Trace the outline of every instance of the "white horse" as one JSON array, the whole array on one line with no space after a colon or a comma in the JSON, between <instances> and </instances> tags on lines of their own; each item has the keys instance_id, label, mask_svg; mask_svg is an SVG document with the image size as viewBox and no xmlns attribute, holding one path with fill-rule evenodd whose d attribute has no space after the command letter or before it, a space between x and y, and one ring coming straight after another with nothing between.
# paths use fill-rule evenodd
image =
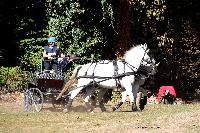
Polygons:
<instances>
[{"instance_id":1,"label":"white horse","mask_svg":"<svg viewBox=\"0 0 200 133\"><path fill-rule=\"evenodd\" d=\"M65 85L63 89L57 99L61 97L64 92L71 87L72 83L73 85L75 81L77 81L77 85L68 93L69 97L69 99L66 108L63 112L67 112L70 110L72 103L73 100L82 89L86 87L89 88L95 88L96 86L97 85L103 88L105 88L109 89L116 88L119 83L122 89L123 89L122 94L123 95L129 95L130 100L132 104L132 111L136 111L137 110L136 105L136 100L137 96L138 88L133 89L133 84L135 81L135 75L138 69L143 61L147 62L151 60L150 56L148 55L149 49L148 49L146 44L142 44L132 48L128 51L126 52L124 56L124 60L118 60L114 63L110 61L106 60L99 62L94 63L90 63L76 67L70 79ZM86 105L88 105L88 101L86 99ZM116 68L114 64L116 64L118 68Z\"/></svg>"},{"instance_id":2,"label":"white horse","mask_svg":"<svg viewBox=\"0 0 200 133\"><path fill-rule=\"evenodd\" d=\"M136 104L141 111L143 110L146 104L145 100L146 102L147 95L144 89L140 90L142 89L139 90L140 86L144 84L147 77L148 79L150 75L155 75L157 67L160 64L158 63L157 65L154 59L154 58L150 58L152 59L149 61L142 61L140 66L136 74L134 75L138 75L135 78L135 80L132 86L132 92L133 92L138 89L137 98ZM91 105L87 105L88 109L88 111L92 111L96 105L97 100L99 103L99 107L101 108L102 112L107 110L106 109L104 106L104 103L103 98L104 94L108 91L107 90L106 88L101 88L97 87L96 90L95 90L90 87L88 88L86 88L85 99L84 101L87 102L89 101L94 92L96 92L97 98L95 96L95 100L92 100L92 101ZM126 103L126 97L128 94L129 93L125 90L122 90L122 97L120 101L113 107L112 106L113 111L117 110L125 101ZM143 99L141 99L141 93L145 94Z\"/></svg>"},{"instance_id":3,"label":"white horse","mask_svg":"<svg viewBox=\"0 0 200 133\"><path fill-rule=\"evenodd\" d=\"M136 90L138 91L134 93L137 93L137 97L138 97L136 101L137 104L136 105L140 108L141 112L143 110L146 103L141 102L141 94L140 92L144 93L144 95L146 95L144 91L146 90L139 90L140 86L144 85L146 79L156 74L157 67L159 64L160 63L156 64L156 63L154 59L155 58L151 58L151 60L149 61L143 61L138 71L137 72L138 75L136 76L135 81L133 84L133 89L132 91ZM126 97L128 94L128 92L124 91L122 93L122 97L119 103L114 106L113 108L112 106L113 111L117 110L125 101L126 103ZM102 107L102 105L99 106Z\"/></svg>"}]
</instances>

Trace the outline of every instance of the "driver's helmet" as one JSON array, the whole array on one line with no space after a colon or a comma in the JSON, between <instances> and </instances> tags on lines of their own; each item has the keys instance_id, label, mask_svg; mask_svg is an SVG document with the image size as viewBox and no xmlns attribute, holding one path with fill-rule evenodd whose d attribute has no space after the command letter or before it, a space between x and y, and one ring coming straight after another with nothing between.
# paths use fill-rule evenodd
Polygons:
<instances>
[{"instance_id":1,"label":"driver's helmet","mask_svg":"<svg viewBox=\"0 0 200 133\"><path fill-rule=\"evenodd\" d=\"M48 39L48 43L54 42L55 43L56 42L56 38L54 37L49 37Z\"/></svg>"}]
</instances>

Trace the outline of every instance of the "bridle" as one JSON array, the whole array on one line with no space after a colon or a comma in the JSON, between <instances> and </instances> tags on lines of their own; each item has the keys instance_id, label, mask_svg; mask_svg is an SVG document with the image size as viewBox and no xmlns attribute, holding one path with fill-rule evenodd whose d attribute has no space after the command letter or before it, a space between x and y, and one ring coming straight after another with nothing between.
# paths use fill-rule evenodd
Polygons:
<instances>
[{"instance_id":1,"label":"bridle","mask_svg":"<svg viewBox=\"0 0 200 133\"><path fill-rule=\"evenodd\" d=\"M142 47L144 51L144 54L140 63L139 67L142 65L147 66L143 64L145 62L147 64L153 64L153 62L152 57L148 55L149 49L146 48L146 49L143 47ZM134 73L134 69L138 70L140 68L137 68L134 66L125 61L123 61L125 65L126 63L126 67L127 65ZM149 59L144 59L146 54L151 58Z\"/></svg>"},{"instance_id":2,"label":"bridle","mask_svg":"<svg viewBox=\"0 0 200 133\"><path fill-rule=\"evenodd\" d=\"M143 46L143 48L145 51L144 55L141 61L140 66L143 65L143 66L151 68L151 70L149 70L149 72L148 76L152 75L152 71L155 71L156 73L156 68L157 66L155 61L153 57L151 56L153 55L149 55L149 49L145 49ZM148 59L144 59L144 58L146 54L150 57Z\"/></svg>"}]
</instances>

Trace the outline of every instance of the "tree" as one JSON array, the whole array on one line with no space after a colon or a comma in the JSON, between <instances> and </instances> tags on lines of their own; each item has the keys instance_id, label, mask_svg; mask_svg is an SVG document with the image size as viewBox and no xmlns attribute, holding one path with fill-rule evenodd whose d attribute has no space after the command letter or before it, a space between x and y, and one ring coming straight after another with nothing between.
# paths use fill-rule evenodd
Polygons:
<instances>
[{"instance_id":1,"label":"tree","mask_svg":"<svg viewBox=\"0 0 200 133\"><path fill-rule=\"evenodd\" d=\"M76 54L81 57L80 64L99 59L112 59L121 58L126 50L133 46L143 43L147 43L149 48L153 51L156 61L160 62L159 70L156 76L156 83L155 87L157 88L161 85L167 84L174 85L179 91L191 91L199 87L199 34L199 22L200 14L198 0L189 1L189 0L174 1L170 0L83 0L49 0L29 1L21 0L17 2L11 2L3 0L1 3L1 20L0 22L2 27L8 27L2 36L2 40L7 40L7 45L3 45L0 51L0 55L4 58L0 59L7 64L18 65L19 60L24 68L29 68L33 69L40 59L42 46L46 41L48 36L52 35L58 37L58 44L63 51L67 54ZM15 47L12 49L9 47Z\"/></svg>"}]
</instances>

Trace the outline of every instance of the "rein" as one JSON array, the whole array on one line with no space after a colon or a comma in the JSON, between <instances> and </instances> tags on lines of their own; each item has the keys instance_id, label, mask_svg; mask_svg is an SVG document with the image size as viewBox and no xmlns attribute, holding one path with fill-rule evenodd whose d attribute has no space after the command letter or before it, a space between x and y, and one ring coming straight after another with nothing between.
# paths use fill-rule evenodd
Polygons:
<instances>
[{"instance_id":1,"label":"rein","mask_svg":"<svg viewBox=\"0 0 200 133\"><path fill-rule=\"evenodd\" d=\"M113 79L122 78L123 77L133 75L137 73L135 72L126 72L126 73L114 75L110 77L103 77L99 76L89 75L81 76L77 77L77 79L84 78L88 78L93 79L97 78L98 79L108 79L106 80Z\"/></svg>"},{"instance_id":2,"label":"rein","mask_svg":"<svg viewBox=\"0 0 200 133\"><path fill-rule=\"evenodd\" d=\"M115 75L111 77L103 77L91 75L88 75L76 77L76 79L85 78L95 79L94 78L102 79L104 80L96 81L92 80L94 81L90 83L89 84L80 86L75 88L75 89L88 86L91 85L96 86L94 85L98 85L98 83L104 82L104 81L112 79L118 79L126 76L133 75L137 72L128 72L126 73ZM71 91L74 90L73 88Z\"/></svg>"}]
</instances>

